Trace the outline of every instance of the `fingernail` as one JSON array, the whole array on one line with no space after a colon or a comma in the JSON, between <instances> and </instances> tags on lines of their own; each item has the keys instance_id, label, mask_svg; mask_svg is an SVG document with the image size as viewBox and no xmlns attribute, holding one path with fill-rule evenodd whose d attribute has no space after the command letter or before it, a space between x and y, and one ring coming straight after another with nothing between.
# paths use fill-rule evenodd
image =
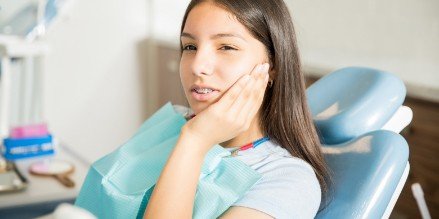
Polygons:
<instances>
[{"instance_id":1,"label":"fingernail","mask_svg":"<svg viewBox=\"0 0 439 219\"><path fill-rule=\"evenodd\" d=\"M267 72L268 74L269 67L269 63L265 63L264 66L264 72Z\"/></svg>"}]
</instances>

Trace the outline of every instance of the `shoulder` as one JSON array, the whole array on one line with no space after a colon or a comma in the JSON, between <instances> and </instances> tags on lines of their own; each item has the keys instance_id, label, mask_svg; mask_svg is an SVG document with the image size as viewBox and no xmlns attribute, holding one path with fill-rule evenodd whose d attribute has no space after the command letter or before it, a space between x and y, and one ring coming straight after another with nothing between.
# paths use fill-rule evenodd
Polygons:
<instances>
[{"instance_id":1,"label":"shoulder","mask_svg":"<svg viewBox=\"0 0 439 219\"><path fill-rule=\"evenodd\" d=\"M312 167L305 161L290 155L284 148L266 147L272 152L257 162L251 164L252 168L261 173L262 177L243 197L233 205L251 208L258 210L277 218L313 218L316 214L319 208L321 199L321 190L318 180Z\"/></svg>"}]
</instances>

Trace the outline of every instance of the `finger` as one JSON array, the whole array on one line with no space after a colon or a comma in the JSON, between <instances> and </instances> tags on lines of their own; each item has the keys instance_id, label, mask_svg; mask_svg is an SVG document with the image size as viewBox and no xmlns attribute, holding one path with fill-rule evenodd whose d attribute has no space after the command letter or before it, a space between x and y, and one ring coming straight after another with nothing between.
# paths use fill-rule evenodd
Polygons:
<instances>
[{"instance_id":1,"label":"finger","mask_svg":"<svg viewBox=\"0 0 439 219\"><path fill-rule=\"evenodd\" d=\"M237 101L242 99L246 100L247 99L252 100L250 99L257 100L262 92L263 94L264 92L264 86L266 78L266 75L268 75L268 63L267 63L263 65L262 66L258 71L253 73L252 79L254 79L254 83L250 86L246 86L243 90L241 94L237 99Z\"/></svg>"},{"instance_id":2,"label":"finger","mask_svg":"<svg viewBox=\"0 0 439 219\"><path fill-rule=\"evenodd\" d=\"M250 78L247 84L241 91L239 95L231 105L229 106L228 111L229 115L231 115L235 117L241 114L240 112L241 112L247 102L253 98L252 95L252 90L254 89L255 85L257 82L254 78L254 76L250 76Z\"/></svg>"},{"instance_id":3,"label":"finger","mask_svg":"<svg viewBox=\"0 0 439 219\"><path fill-rule=\"evenodd\" d=\"M244 75L235 82L214 105L215 105L223 110L227 110L233 103L235 100L239 95L242 90L249 82L251 78L251 76L247 74L245 75Z\"/></svg>"},{"instance_id":4,"label":"finger","mask_svg":"<svg viewBox=\"0 0 439 219\"><path fill-rule=\"evenodd\" d=\"M229 109L230 107L240 95L249 82L253 74L259 70L263 66L261 65L256 65L250 74L246 74L244 75L228 89L221 99L217 103L226 109Z\"/></svg>"},{"instance_id":5,"label":"finger","mask_svg":"<svg viewBox=\"0 0 439 219\"><path fill-rule=\"evenodd\" d=\"M248 115L251 120L257 113L260 109L262 105L264 99L266 87L268 86L266 86L263 88L263 92L260 92L260 94L256 101L254 102L257 102L253 105L256 106L249 109L250 112L245 115ZM268 78L267 81L268 83ZM265 86L266 84L267 84L266 82Z\"/></svg>"},{"instance_id":6,"label":"finger","mask_svg":"<svg viewBox=\"0 0 439 219\"><path fill-rule=\"evenodd\" d=\"M246 101L244 101L245 103L241 108L240 114L237 116L242 117L247 117L247 119L252 119L259 109L262 103L263 98L264 96L268 81L268 71L269 67L268 62L264 67L258 74L260 74L255 77L258 77L256 82L253 87L250 91L252 94L250 98Z\"/></svg>"},{"instance_id":7,"label":"finger","mask_svg":"<svg viewBox=\"0 0 439 219\"><path fill-rule=\"evenodd\" d=\"M261 69L255 77L256 77L257 83L255 86L256 90L262 90L258 88L262 88L265 89L266 80L268 83L268 79L269 75L268 76L269 64L267 63L265 63ZM255 95L257 96L262 92L256 92Z\"/></svg>"},{"instance_id":8,"label":"finger","mask_svg":"<svg viewBox=\"0 0 439 219\"><path fill-rule=\"evenodd\" d=\"M234 101L229 107L229 113L236 115L238 115L233 113L239 113L239 112L245 103L247 99L251 98L253 94L252 90L254 89L256 83L257 83L260 76L261 71L263 71L265 65L263 64L257 64L250 74L250 79L246 86L241 90L239 94Z\"/></svg>"}]
</instances>

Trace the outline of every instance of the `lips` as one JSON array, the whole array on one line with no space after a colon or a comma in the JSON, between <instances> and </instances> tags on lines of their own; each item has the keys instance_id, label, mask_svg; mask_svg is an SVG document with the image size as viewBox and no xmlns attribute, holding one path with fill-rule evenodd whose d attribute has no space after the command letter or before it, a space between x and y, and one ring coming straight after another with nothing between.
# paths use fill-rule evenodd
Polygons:
<instances>
[{"instance_id":1,"label":"lips","mask_svg":"<svg viewBox=\"0 0 439 219\"><path fill-rule=\"evenodd\" d=\"M206 85L193 85L190 90L193 98L198 101L207 101L215 97L219 94L219 90Z\"/></svg>"},{"instance_id":2,"label":"lips","mask_svg":"<svg viewBox=\"0 0 439 219\"><path fill-rule=\"evenodd\" d=\"M214 91L218 91L218 89L216 89L207 85L195 85L197 84L193 85L191 88L191 91L198 90L209 89Z\"/></svg>"}]
</instances>

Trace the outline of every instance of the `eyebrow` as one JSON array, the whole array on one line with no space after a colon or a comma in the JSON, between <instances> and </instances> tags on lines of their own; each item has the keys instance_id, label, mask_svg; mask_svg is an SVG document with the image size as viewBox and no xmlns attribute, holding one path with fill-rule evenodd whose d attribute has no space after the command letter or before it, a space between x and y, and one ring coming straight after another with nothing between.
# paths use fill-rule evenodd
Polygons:
<instances>
[{"instance_id":1,"label":"eyebrow","mask_svg":"<svg viewBox=\"0 0 439 219\"><path fill-rule=\"evenodd\" d=\"M217 33L219 34L215 34L210 37L212 39L222 38L227 37L234 37L239 38L244 41L247 42L247 40L242 36L238 34L226 33ZM189 33L185 32L184 31L181 35L181 38L185 37L188 38L195 40L196 40L196 37Z\"/></svg>"}]
</instances>

